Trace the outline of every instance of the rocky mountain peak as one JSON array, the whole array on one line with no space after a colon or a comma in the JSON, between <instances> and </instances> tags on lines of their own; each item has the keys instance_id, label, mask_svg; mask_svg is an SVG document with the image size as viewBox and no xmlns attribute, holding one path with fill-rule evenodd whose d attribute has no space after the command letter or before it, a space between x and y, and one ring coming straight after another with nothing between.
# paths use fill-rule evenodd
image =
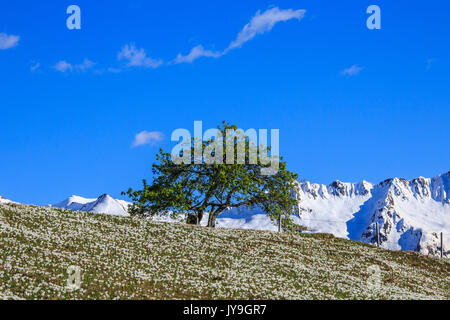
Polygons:
<instances>
[{"instance_id":1,"label":"rocky mountain peak","mask_svg":"<svg viewBox=\"0 0 450 320\"><path fill-rule=\"evenodd\" d=\"M347 183L336 180L324 189L322 185L316 185L306 181L300 182L299 195L299 205L300 215L298 219L299 223L314 231L321 232L327 232L354 240L375 243L376 239L375 224L379 224L381 243L383 247L395 250L415 250L426 254L437 255L439 251L439 235L441 231L450 235L450 203L449 199L450 187L450 172L431 178L420 177L410 180L399 178L393 178L387 179L375 185L365 181L357 183ZM450 236L445 241L444 247L448 248L446 255L450 255ZM321 190L325 190L323 197Z\"/></svg>"}]
</instances>

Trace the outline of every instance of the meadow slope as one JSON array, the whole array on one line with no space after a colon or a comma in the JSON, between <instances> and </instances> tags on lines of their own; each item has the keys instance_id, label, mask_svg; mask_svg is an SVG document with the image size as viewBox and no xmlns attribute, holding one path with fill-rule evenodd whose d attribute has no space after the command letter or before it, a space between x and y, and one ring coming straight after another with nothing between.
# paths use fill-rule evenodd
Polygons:
<instances>
[{"instance_id":1,"label":"meadow slope","mask_svg":"<svg viewBox=\"0 0 450 320\"><path fill-rule=\"evenodd\" d=\"M450 299L450 264L448 260L427 257L411 252L390 251L324 234L298 235L265 231L230 229L212 229L175 223L156 222L134 218L105 215L59 209L11 204L0 204L0 299L7 299ZM81 270L81 287L77 289L67 288L68 266L78 266Z\"/></svg>"}]
</instances>

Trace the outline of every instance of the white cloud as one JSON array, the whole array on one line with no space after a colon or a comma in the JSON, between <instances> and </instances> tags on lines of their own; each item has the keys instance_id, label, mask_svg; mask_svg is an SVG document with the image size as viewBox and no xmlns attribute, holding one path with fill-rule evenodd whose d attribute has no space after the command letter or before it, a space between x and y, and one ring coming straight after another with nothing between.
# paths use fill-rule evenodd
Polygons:
<instances>
[{"instance_id":1,"label":"white cloud","mask_svg":"<svg viewBox=\"0 0 450 320\"><path fill-rule=\"evenodd\" d=\"M95 63L86 58L85 58L82 63L74 65L64 60L59 61L53 68L57 71L64 73L66 72L70 72L75 70L81 72L83 72L91 68L95 65Z\"/></svg>"},{"instance_id":2,"label":"white cloud","mask_svg":"<svg viewBox=\"0 0 450 320\"><path fill-rule=\"evenodd\" d=\"M129 45L125 45L118 54L118 60L127 60L127 66L134 67L158 68L163 62L163 61L159 59L153 59L148 57L144 49L137 49L134 44Z\"/></svg>"},{"instance_id":3,"label":"white cloud","mask_svg":"<svg viewBox=\"0 0 450 320\"><path fill-rule=\"evenodd\" d=\"M68 71L72 71L73 70L73 66L69 63L63 60L61 61L59 61L53 68L57 71L62 72L64 73Z\"/></svg>"},{"instance_id":4,"label":"white cloud","mask_svg":"<svg viewBox=\"0 0 450 320\"><path fill-rule=\"evenodd\" d=\"M94 62L90 61L91 60L85 58L83 62L83 63L75 65L75 68L80 71L86 71L87 69L92 68L95 64Z\"/></svg>"},{"instance_id":5,"label":"white cloud","mask_svg":"<svg viewBox=\"0 0 450 320\"><path fill-rule=\"evenodd\" d=\"M118 68L116 68L111 67L107 69L108 72L115 73L120 73L122 70Z\"/></svg>"},{"instance_id":6,"label":"white cloud","mask_svg":"<svg viewBox=\"0 0 450 320\"><path fill-rule=\"evenodd\" d=\"M363 68L355 64L349 68L343 70L342 73L343 75L354 76L358 75L363 69Z\"/></svg>"},{"instance_id":7,"label":"white cloud","mask_svg":"<svg viewBox=\"0 0 450 320\"><path fill-rule=\"evenodd\" d=\"M30 71L33 72L35 72L39 67L40 69L40 64L41 63L37 62L35 63L30 67Z\"/></svg>"},{"instance_id":8,"label":"white cloud","mask_svg":"<svg viewBox=\"0 0 450 320\"><path fill-rule=\"evenodd\" d=\"M435 58L431 58L427 60L426 70L431 70L432 66L436 60Z\"/></svg>"},{"instance_id":9,"label":"white cloud","mask_svg":"<svg viewBox=\"0 0 450 320\"><path fill-rule=\"evenodd\" d=\"M210 50L205 50L202 45L198 45L192 49L188 55L184 56L180 54L179 53L174 62L177 63L184 63L182 62L190 63L197 59L197 58L204 57L212 57L216 58L221 56L223 54L219 52L214 52Z\"/></svg>"},{"instance_id":10,"label":"white cloud","mask_svg":"<svg viewBox=\"0 0 450 320\"><path fill-rule=\"evenodd\" d=\"M135 147L148 144L152 145L164 139L164 136L162 132L156 131L149 132L144 130L136 135L132 144L132 147Z\"/></svg>"},{"instance_id":11,"label":"white cloud","mask_svg":"<svg viewBox=\"0 0 450 320\"><path fill-rule=\"evenodd\" d=\"M255 15L251 19L249 23L245 25L236 38L223 52L214 52L209 50L205 50L201 45L194 47L187 56L180 55L179 53L173 63L180 63L185 62L190 63L200 57L211 57L216 58L220 57L233 49L241 47L246 42L254 38L258 34L262 34L271 30L278 22L287 21L293 19L301 20L304 17L306 10L295 10L291 9L281 10L277 7L274 7L263 12L257 11Z\"/></svg>"},{"instance_id":12,"label":"white cloud","mask_svg":"<svg viewBox=\"0 0 450 320\"><path fill-rule=\"evenodd\" d=\"M17 46L21 37L14 35L9 35L5 33L0 33L0 50L4 50Z\"/></svg>"},{"instance_id":13,"label":"white cloud","mask_svg":"<svg viewBox=\"0 0 450 320\"><path fill-rule=\"evenodd\" d=\"M301 20L304 16L306 12L305 10L295 10L289 9L285 10L281 10L277 7L267 10L261 14L259 10L252 18L248 24L246 24L237 37L229 46L224 52L225 53L232 49L241 47L244 43L254 38L258 34L262 34L271 30L278 22L287 21L293 19Z\"/></svg>"}]
</instances>

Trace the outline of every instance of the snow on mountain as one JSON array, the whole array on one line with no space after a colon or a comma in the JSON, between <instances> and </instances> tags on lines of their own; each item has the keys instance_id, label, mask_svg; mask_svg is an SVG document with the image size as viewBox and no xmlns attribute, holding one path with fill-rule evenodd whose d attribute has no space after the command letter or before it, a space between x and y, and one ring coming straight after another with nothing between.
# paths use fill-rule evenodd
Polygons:
<instances>
[{"instance_id":1,"label":"snow on mountain","mask_svg":"<svg viewBox=\"0 0 450 320\"><path fill-rule=\"evenodd\" d=\"M398 178L389 179L375 185L365 181L357 183L347 183L336 181L327 186L303 181L297 182L300 215L293 218L300 225L307 227L308 232L331 233L338 237L375 244L376 240L376 222L379 226L381 247L394 250L411 250L430 255L438 255L440 248L440 232L444 232L444 255L450 257L450 172L431 178L420 177L410 181ZM239 228L277 231L277 227L261 209L233 208L220 214L217 219L217 228ZM72 196L53 206L61 208L118 215L128 215L127 210L131 203L115 199L105 194L96 199L88 199L76 196ZM167 216L154 218L160 221L177 221ZM207 212L200 223L206 226L208 216Z\"/></svg>"},{"instance_id":2,"label":"snow on mountain","mask_svg":"<svg viewBox=\"0 0 450 320\"><path fill-rule=\"evenodd\" d=\"M115 199L106 194L96 198L86 198L74 195L52 206L53 207L81 211L117 215L128 216L128 208L132 203L123 200ZM246 229L269 230L276 231L277 228L262 210L256 209L251 211L244 208L236 208L223 212L217 220L217 227L228 228L241 228ZM174 219L167 215L165 216L156 216L152 219L156 221L171 222L178 222L185 221L184 214L178 218ZM205 214L200 225L207 226L208 213Z\"/></svg>"},{"instance_id":3,"label":"snow on mountain","mask_svg":"<svg viewBox=\"0 0 450 320\"><path fill-rule=\"evenodd\" d=\"M54 207L73 210L78 211L85 205L88 203L90 203L94 202L98 199L89 199L74 195L72 195L66 199L61 202L51 206Z\"/></svg>"},{"instance_id":4,"label":"snow on mountain","mask_svg":"<svg viewBox=\"0 0 450 320\"><path fill-rule=\"evenodd\" d=\"M68 209L73 210L116 215L120 215L124 216L128 215L128 206L131 204L123 200L113 199L110 195L105 194L96 199L91 199L85 198L78 196L72 196L57 204L53 205L53 207Z\"/></svg>"},{"instance_id":5,"label":"snow on mountain","mask_svg":"<svg viewBox=\"0 0 450 320\"><path fill-rule=\"evenodd\" d=\"M274 224L264 211L258 208L250 210L244 207L238 207L229 209L219 215L216 221L216 226L222 228L236 228L245 229L264 230L277 231L278 227ZM203 218L202 225L207 225L208 216L206 213Z\"/></svg>"},{"instance_id":6,"label":"snow on mountain","mask_svg":"<svg viewBox=\"0 0 450 320\"><path fill-rule=\"evenodd\" d=\"M336 181L327 186L303 181L297 182L298 189L297 198L299 202L299 216L294 217L294 221L298 224L307 227L308 232L330 233L338 237L375 244L376 240L376 222L379 226L381 247L393 250L410 250L436 256L440 254L440 232L444 232L444 255L450 258L450 172L429 179L420 177L410 181L398 178L386 180L376 185L365 181L357 183L347 183ZM219 215L217 222L217 227L258 229L276 231L276 227L261 209L250 210L243 208L233 208ZM207 217L203 218L202 224L206 224Z\"/></svg>"},{"instance_id":7,"label":"snow on mountain","mask_svg":"<svg viewBox=\"0 0 450 320\"><path fill-rule=\"evenodd\" d=\"M14 202L5 198L1 196L0 197L0 204L6 204L17 203L15 202Z\"/></svg>"},{"instance_id":8,"label":"snow on mountain","mask_svg":"<svg viewBox=\"0 0 450 320\"><path fill-rule=\"evenodd\" d=\"M353 214L359 210L360 206L372 196L371 191L374 186L370 183L363 181L359 183L344 183L337 180L328 186L303 181L298 183L298 193L300 218L296 222L308 228L308 230L326 233L331 233L339 237L347 238L348 233L346 221L353 219Z\"/></svg>"},{"instance_id":9,"label":"snow on mountain","mask_svg":"<svg viewBox=\"0 0 450 320\"><path fill-rule=\"evenodd\" d=\"M376 185L364 181L356 184L350 183L334 182L328 186L314 184L304 181L298 183L299 190L298 194L300 215L296 220L299 224L306 226L311 232L324 232L331 233L336 236L374 244L376 240L376 222L379 226L381 246L388 249L397 250L411 250L431 255L438 255L440 248L440 232L444 232L444 243L445 255L450 256L450 172L430 179L421 177L411 180L395 178L386 180Z\"/></svg>"},{"instance_id":10,"label":"snow on mountain","mask_svg":"<svg viewBox=\"0 0 450 320\"><path fill-rule=\"evenodd\" d=\"M377 202L371 201L365 204L372 212L368 226L361 235L361 240L367 242L375 242L374 223L378 222L381 227L380 234L382 246L393 250L412 250L431 255L437 255L440 244L440 232L446 233L444 248L448 248L448 252L450 256L450 201L449 197L450 187L450 172L431 179L420 177L411 181L396 178L387 180L377 185L377 192L380 196ZM363 205L361 212L366 208Z\"/></svg>"}]
</instances>

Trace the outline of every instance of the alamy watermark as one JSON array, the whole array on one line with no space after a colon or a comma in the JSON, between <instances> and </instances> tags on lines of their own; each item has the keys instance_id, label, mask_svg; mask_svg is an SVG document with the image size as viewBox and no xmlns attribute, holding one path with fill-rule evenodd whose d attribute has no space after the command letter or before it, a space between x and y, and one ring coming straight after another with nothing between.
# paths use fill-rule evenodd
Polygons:
<instances>
[{"instance_id":1,"label":"alamy watermark","mask_svg":"<svg viewBox=\"0 0 450 320\"><path fill-rule=\"evenodd\" d=\"M81 268L78 266L73 266L73 265L68 267L66 271L68 275L66 288L69 290L76 290L80 289L81 285Z\"/></svg>"},{"instance_id":2,"label":"alamy watermark","mask_svg":"<svg viewBox=\"0 0 450 320\"><path fill-rule=\"evenodd\" d=\"M66 21L66 25L69 30L81 30L81 10L79 6L72 4L67 7L66 12L69 16ZM370 15L366 22L366 27L371 30L377 29L375 30L381 30L381 8L377 5L371 5L366 9L366 13Z\"/></svg>"},{"instance_id":3,"label":"alamy watermark","mask_svg":"<svg viewBox=\"0 0 450 320\"><path fill-rule=\"evenodd\" d=\"M371 5L367 8L366 13L370 15L366 21L366 25L369 30L375 30L373 29L380 30L381 28L381 10L379 6L377 5Z\"/></svg>"},{"instance_id":4,"label":"alamy watermark","mask_svg":"<svg viewBox=\"0 0 450 320\"><path fill-rule=\"evenodd\" d=\"M377 265L369 265L371 266L367 267L367 271L369 274L369 276L366 281L367 286L369 290L372 294L376 294L381 289L382 283L382 276L380 267Z\"/></svg>"},{"instance_id":5,"label":"alamy watermark","mask_svg":"<svg viewBox=\"0 0 450 320\"><path fill-rule=\"evenodd\" d=\"M172 149L171 156L172 161L176 164L203 164L207 165L216 164L258 164L258 160L263 167L261 170L261 175L268 175L277 174L279 167L279 129L270 129L271 140L270 149L268 145L268 129L262 129L257 130L252 128L244 131L243 129L226 129L224 134L220 129L208 129L203 133L202 121L194 121L194 136L192 137L191 132L186 129L180 128L173 131L170 140L179 143ZM224 161L224 151L226 156Z\"/></svg>"},{"instance_id":6,"label":"alamy watermark","mask_svg":"<svg viewBox=\"0 0 450 320\"><path fill-rule=\"evenodd\" d=\"M79 6L77 5L71 5L67 7L66 13L71 15L67 18L66 23L66 25L69 30L75 30L73 29L80 30L81 28L81 10Z\"/></svg>"}]
</instances>

